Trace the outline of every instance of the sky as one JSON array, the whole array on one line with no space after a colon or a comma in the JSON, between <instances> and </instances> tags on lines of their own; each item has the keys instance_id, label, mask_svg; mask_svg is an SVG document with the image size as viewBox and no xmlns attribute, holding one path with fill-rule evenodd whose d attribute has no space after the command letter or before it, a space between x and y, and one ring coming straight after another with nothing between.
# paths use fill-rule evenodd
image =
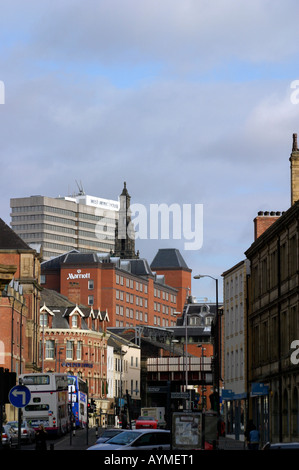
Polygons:
<instances>
[{"instance_id":1,"label":"sky","mask_svg":"<svg viewBox=\"0 0 299 470\"><path fill-rule=\"evenodd\" d=\"M81 182L86 194L118 200L125 180L133 204L143 205L149 214L153 204L179 207L183 216L183 208L188 206L194 225L197 207L202 207L202 244L195 249L186 249L186 237L182 228L180 237L175 238L170 230L168 239L136 238L136 246L141 256L151 262L159 248L178 248L193 274L203 274L213 277L192 281L191 294L199 299L215 300L215 279L219 279L219 299L222 299L222 273L245 258L245 252L253 241L253 221L258 211L284 211L290 207L290 157L293 133L299 133L299 73L298 66L299 44L299 3L295 0L144 0L26 0L12 0L0 3L0 182L0 218L10 225L10 198L40 194L52 197L73 193L78 189L76 181Z\"/></svg>"}]
</instances>

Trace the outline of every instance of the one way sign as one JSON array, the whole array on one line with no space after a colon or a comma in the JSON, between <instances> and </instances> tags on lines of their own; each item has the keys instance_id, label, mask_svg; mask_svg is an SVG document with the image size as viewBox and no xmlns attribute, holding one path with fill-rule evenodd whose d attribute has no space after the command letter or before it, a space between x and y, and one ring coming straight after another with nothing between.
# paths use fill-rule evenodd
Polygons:
<instances>
[{"instance_id":1,"label":"one way sign","mask_svg":"<svg viewBox=\"0 0 299 470\"><path fill-rule=\"evenodd\" d=\"M29 389L25 386L21 385L17 385L11 389L9 393L9 400L12 405L18 408L22 408L26 406L30 401L31 397L31 393Z\"/></svg>"}]
</instances>

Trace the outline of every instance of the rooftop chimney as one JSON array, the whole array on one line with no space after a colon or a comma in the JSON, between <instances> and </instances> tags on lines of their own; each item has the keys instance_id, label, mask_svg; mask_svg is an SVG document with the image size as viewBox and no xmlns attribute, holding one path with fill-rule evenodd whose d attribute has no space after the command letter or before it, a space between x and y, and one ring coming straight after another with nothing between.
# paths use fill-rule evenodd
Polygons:
<instances>
[{"instance_id":1,"label":"rooftop chimney","mask_svg":"<svg viewBox=\"0 0 299 470\"><path fill-rule=\"evenodd\" d=\"M254 220L254 240L255 240L260 236L280 217L281 213L282 212L278 212L270 211L272 212L264 211L266 212L260 211L259 211L257 216Z\"/></svg>"},{"instance_id":2,"label":"rooftop chimney","mask_svg":"<svg viewBox=\"0 0 299 470\"><path fill-rule=\"evenodd\" d=\"M291 205L292 205L297 201L299 200L299 151L297 143L297 134L293 134L293 139L292 152L290 156L290 160L291 178Z\"/></svg>"}]
</instances>

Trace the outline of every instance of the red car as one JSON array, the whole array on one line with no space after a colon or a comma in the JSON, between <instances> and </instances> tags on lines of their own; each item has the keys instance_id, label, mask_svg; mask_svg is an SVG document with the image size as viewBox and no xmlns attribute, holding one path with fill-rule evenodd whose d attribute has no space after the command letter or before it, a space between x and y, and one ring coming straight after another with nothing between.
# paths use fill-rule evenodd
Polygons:
<instances>
[{"instance_id":1,"label":"red car","mask_svg":"<svg viewBox=\"0 0 299 470\"><path fill-rule=\"evenodd\" d=\"M140 416L136 421L136 429L149 428L157 429L158 427L158 422L155 418L150 416L146 417L144 416Z\"/></svg>"}]
</instances>

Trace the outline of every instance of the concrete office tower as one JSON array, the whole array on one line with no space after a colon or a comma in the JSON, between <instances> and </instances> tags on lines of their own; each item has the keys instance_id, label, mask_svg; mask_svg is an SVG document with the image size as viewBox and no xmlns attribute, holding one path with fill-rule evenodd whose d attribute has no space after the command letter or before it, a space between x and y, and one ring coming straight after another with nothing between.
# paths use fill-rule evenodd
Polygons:
<instances>
[{"instance_id":1,"label":"concrete office tower","mask_svg":"<svg viewBox=\"0 0 299 470\"><path fill-rule=\"evenodd\" d=\"M34 196L19 198L12 198L10 202L11 210L11 228L28 244L41 244L43 261L51 258L75 249L81 252L113 252L115 248L115 224L118 219L119 201L105 199L87 195L81 191L74 196L53 198L42 196Z\"/></svg>"}]
</instances>

